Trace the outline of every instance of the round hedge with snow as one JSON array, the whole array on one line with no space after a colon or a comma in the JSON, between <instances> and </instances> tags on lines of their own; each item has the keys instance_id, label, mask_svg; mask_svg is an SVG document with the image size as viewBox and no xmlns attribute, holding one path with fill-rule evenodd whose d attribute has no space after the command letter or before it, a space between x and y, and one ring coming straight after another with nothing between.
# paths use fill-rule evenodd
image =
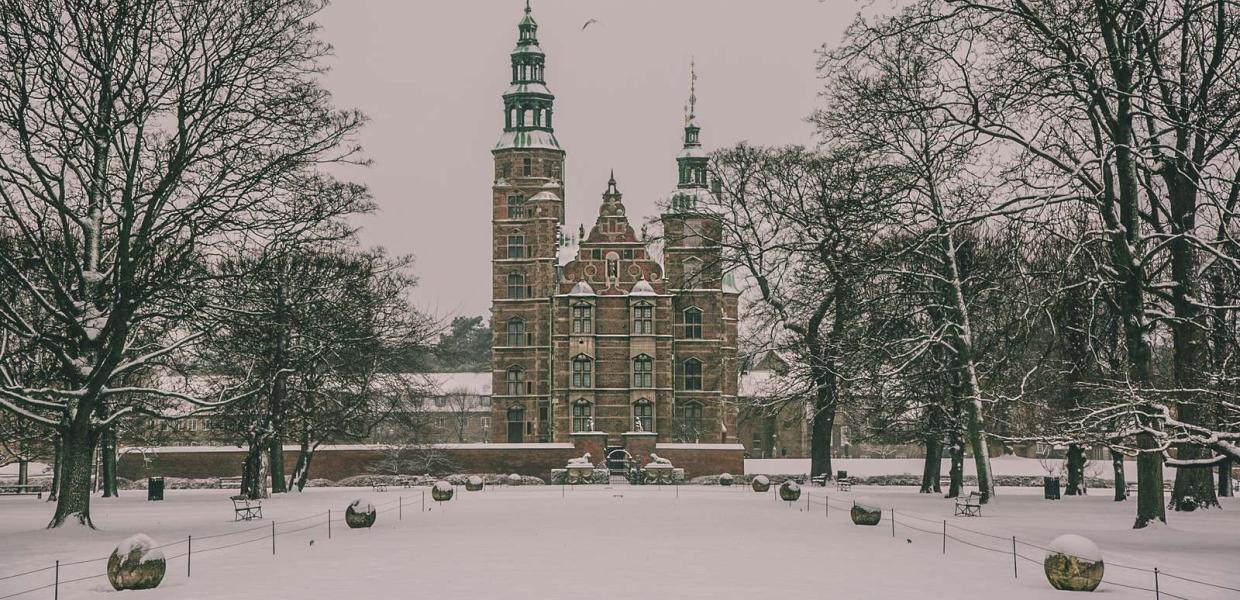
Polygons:
<instances>
[{"instance_id":1,"label":"round hedge with snow","mask_svg":"<svg viewBox=\"0 0 1240 600\"><path fill-rule=\"evenodd\" d=\"M516 473L513 473L508 476L508 480L510 485L519 485L522 483L522 479L520 475Z\"/></svg>"},{"instance_id":2,"label":"round hedge with snow","mask_svg":"<svg viewBox=\"0 0 1240 600\"><path fill-rule=\"evenodd\" d=\"M754 492L767 492L770 487L770 480L764 475L758 475L752 480L751 485Z\"/></svg>"},{"instance_id":3,"label":"round hedge with snow","mask_svg":"<svg viewBox=\"0 0 1240 600\"><path fill-rule=\"evenodd\" d=\"M853 522L858 525L873 526L878 524L882 518L882 508L875 504L862 501L855 501L850 512L850 516Z\"/></svg>"},{"instance_id":4,"label":"round hedge with snow","mask_svg":"<svg viewBox=\"0 0 1240 600\"><path fill-rule=\"evenodd\" d=\"M782 500L791 502L799 499L801 492L800 486L794 481L789 480L782 483L779 488L779 495Z\"/></svg>"},{"instance_id":5,"label":"round hedge with snow","mask_svg":"<svg viewBox=\"0 0 1240 600\"><path fill-rule=\"evenodd\" d=\"M473 475L468 478L465 483L465 487L467 491L479 491L483 489L483 479L477 475Z\"/></svg>"},{"instance_id":6,"label":"round hedge with snow","mask_svg":"<svg viewBox=\"0 0 1240 600\"><path fill-rule=\"evenodd\" d=\"M731 486L734 482L734 477L729 473L724 473L719 476L718 482L722 486Z\"/></svg>"},{"instance_id":7,"label":"round hedge with snow","mask_svg":"<svg viewBox=\"0 0 1240 600\"><path fill-rule=\"evenodd\" d=\"M1044 570L1048 580L1055 589L1074 591L1094 591L1100 584L1104 574L1104 565L1101 551L1095 543L1081 535L1067 534L1055 538L1049 545L1044 564Z\"/></svg>"},{"instance_id":8,"label":"round hedge with snow","mask_svg":"<svg viewBox=\"0 0 1240 600\"><path fill-rule=\"evenodd\" d=\"M443 480L438 480L432 488L432 498L436 501L442 502L451 500L454 493L454 489L451 483Z\"/></svg>"},{"instance_id":9,"label":"round hedge with snow","mask_svg":"<svg viewBox=\"0 0 1240 600\"><path fill-rule=\"evenodd\" d=\"M356 499L346 508L345 515L345 521L349 528L368 528L373 525L377 517L377 511L373 505L369 503L365 503L360 499Z\"/></svg>"},{"instance_id":10,"label":"round hedge with snow","mask_svg":"<svg viewBox=\"0 0 1240 600\"><path fill-rule=\"evenodd\" d=\"M107 576L114 590L134 590L155 588L162 582L166 569L165 558L161 550L157 549L154 541L146 535L139 533L126 539L119 544L110 555L107 566Z\"/></svg>"}]
</instances>

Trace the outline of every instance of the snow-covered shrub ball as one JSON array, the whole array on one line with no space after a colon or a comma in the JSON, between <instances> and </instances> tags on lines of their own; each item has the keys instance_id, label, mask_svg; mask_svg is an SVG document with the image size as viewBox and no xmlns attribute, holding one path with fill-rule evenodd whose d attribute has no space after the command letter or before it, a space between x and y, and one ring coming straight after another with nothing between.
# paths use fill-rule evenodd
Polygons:
<instances>
[{"instance_id":1,"label":"snow-covered shrub ball","mask_svg":"<svg viewBox=\"0 0 1240 600\"><path fill-rule=\"evenodd\" d=\"M483 479L477 475L473 475L468 478L465 483L465 487L467 491L481 491L483 488Z\"/></svg>"},{"instance_id":2,"label":"snow-covered shrub ball","mask_svg":"<svg viewBox=\"0 0 1240 600\"><path fill-rule=\"evenodd\" d=\"M432 488L432 496L433 500L441 502L451 500L454 493L454 488L449 482L442 480L436 482Z\"/></svg>"},{"instance_id":3,"label":"snow-covered shrub ball","mask_svg":"<svg viewBox=\"0 0 1240 600\"><path fill-rule=\"evenodd\" d=\"M107 566L107 576L114 590L134 590L155 588L160 584L165 574L166 564L162 551L155 549L156 545L152 539L143 534L136 534L121 542L110 555Z\"/></svg>"},{"instance_id":4,"label":"snow-covered shrub ball","mask_svg":"<svg viewBox=\"0 0 1240 600\"><path fill-rule=\"evenodd\" d=\"M361 499L356 499L346 508L345 515L345 521L349 528L368 528L373 525L377 517L377 512L374 506L369 503L363 503Z\"/></svg>"},{"instance_id":5,"label":"snow-covered shrub ball","mask_svg":"<svg viewBox=\"0 0 1240 600\"><path fill-rule=\"evenodd\" d=\"M1050 543L1044 563L1044 570L1048 580L1055 589L1073 591L1094 591L1103 579L1104 565L1101 552L1097 545L1087 538L1078 535L1066 534L1055 539Z\"/></svg>"},{"instance_id":6,"label":"snow-covered shrub ball","mask_svg":"<svg viewBox=\"0 0 1240 600\"><path fill-rule=\"evenodd\" d=\"M753 478L751 485L754 492L767 492L770 487L770 480L764 475L760 475Z\"/></svg>"},{"instance_id":7,"label":"snow-covered shrub ball","mask_svg":"<svg viewBox=\"0 0 1240 600\"><path fill-rule=\"evenodd\" d=\"M801 492L800 486L795 481L789 480L782 483L779 488L779 495L782 500L790 502L796 501L799 499Z\"/></svg>"},{"instance_id":8,"label":"snow-covered shrub ball","mask_svg":"<svg viewBox=\"0 0 1240 600\"><path fill-rule=\"evenodd\" d=\"M508 476L508 483L511 485L522 485L522 479L520 475L516 473L513 473Z\"/></svg>"},{"instance_id":9,"label":"snow-covered shrub ball","mask_svg":"<svg viewBox=\"0 0 1240 600\"><path fill-rule=\"evenodd\" d=\"M873 526L879 524L882 518L882 508L873 504L862 502L855 502L849 513L854 524L860 525Z\"/></svg>"},{"instance_id":10,"label":"snow-covered shrub ball","mask_svg":"<svg viewBox=\"0 0 1240 600\"><path fill-rule=\"evenodd\" d=\"M719 485L724 486L731 486L734 482L734 478L731 474L727 473L722 473L718 479Z\"/></svg>"}]
</instances>

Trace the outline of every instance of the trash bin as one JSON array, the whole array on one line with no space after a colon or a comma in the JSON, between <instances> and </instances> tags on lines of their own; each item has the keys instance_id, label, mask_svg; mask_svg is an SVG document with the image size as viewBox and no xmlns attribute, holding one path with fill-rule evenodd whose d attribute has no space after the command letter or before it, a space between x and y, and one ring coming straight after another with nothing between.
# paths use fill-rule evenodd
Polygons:
<instances>
[{"instance_id":1,"label":"trash bin","mask_svg":"<svg viewBox=\"0 0 1240 600\"><path fill-rule=\"evenodd\" d=\"M1061 499L1060 490L1060 481L1058 477L1048 477L1044 477L1044 498L1050 500L1056 500Z\"/></svg>"},{"instance_id":2,"label":"trash bin","mask_svg":"<svg viewBox=\"0 0 1240 600\"><path fill-rule=\"evenodd\" d=\"M162 501L164 498L164 477L149 477L147 486L148 496L148 501Z\"/></svg>"},{"instance_id":3,"label":"trash bin","mask_svg":"<svg viewBox=\"0 0 1240 600\"><path fill-rule=\"evenodd\" d=\"M843 479L847 479L848 478L848 474L846 470L837 470L836 477L837 480Z\"/></svg>"}]
</instances>

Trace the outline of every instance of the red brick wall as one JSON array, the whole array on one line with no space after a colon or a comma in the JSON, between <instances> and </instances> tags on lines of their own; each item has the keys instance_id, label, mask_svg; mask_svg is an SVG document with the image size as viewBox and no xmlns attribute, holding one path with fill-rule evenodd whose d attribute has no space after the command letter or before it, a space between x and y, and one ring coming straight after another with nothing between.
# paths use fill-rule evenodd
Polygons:
<instances>
[{"instance_id":1,"label":"red brick wall","mask_svg":"<svg viewBox=\"0 0 1240 600\"><path fill-rule=\"evenodd\" d=\"M601 461L602 453L594 440L584 440L580 447L558 444L513 446L504 444L451 446L439 450L454 460L461 473L516 473L549 479L551 469L563 468L569 459L578 457L588 450ZM121 455L118 467L119 476L130 480L153 476L196 478L239 476L245 452L237 448L207 451L170 451L144 454L131 452ZM739 445L732 449L719 449L716 445L703 449L669 448L659 447L654 451L686 471L686 477L724 473L743 474L743 450ZM369 473L367 466L384 457L382 450L353 447L334 449L329 447L316 451L311 467L311 478L326 478L334 481ZM292 472L297 456L297 451L285 451L286 472ZM642 458L643 464L649 460L648 452Z\"/></svg>"}]
</instances>

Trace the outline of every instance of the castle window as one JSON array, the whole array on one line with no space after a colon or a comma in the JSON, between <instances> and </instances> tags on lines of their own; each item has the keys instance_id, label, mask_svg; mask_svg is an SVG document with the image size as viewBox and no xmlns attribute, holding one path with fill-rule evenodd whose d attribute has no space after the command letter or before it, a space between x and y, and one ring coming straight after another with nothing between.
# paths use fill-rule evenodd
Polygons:
<instances>
[{"instance_id":1,"label":"castle window","mask_svg":"<svg viewBox=\"0 0 1240 600\"><path fill-rule=\"evenodd\" d=\"M589 357L582 355L572 360L572 387L577 388L589 388L593 387L592 371L593 364Z\"/></svg>"},{"instance_id":2,"label":"castle window","mask_svg":"<svg viewBox=\"0 0 1240 600\"><path fill-rule=\"evenodd\" d=\"M643 354L633 359L633 388L653 388L653 359L647 355Z\"/></svg>"},{"instance_id":3,"label":"castle window","mask_svg":"<svg viewBox=\"0 0 1240 600\"><path fill-rule=\"evenodd\" d=\"M512 273L507 276L507 299L522 299L526 298L527 287L525 275L520 273Z\"/></svg>"},{"instance_id":4,"label":"castle window","mask_svg":"<svg viewBox=\"0 0 1240 600\"><path fill-rule=\"evenodd\" d=\"M683 362L682 390L691 391L698 391L702 389L702 362L695 358L691 358Z\"/></svg>"},{"instance_id":5,"label":"castle window","mask_svg":"<svg viewBox=\"0 0 1240 600\"><path fill-rule=\"evenodd\" d=\"M574 403L572 410L573 414L572 431L577 432L593 431L592 412L592 405L583 398Z\"/></svg>"},{"instance_id":6,"label":"castle window","mask_svg":"<svg viewBox=\"0 0 1240 600\"><path fill-rule=\"evenodd\" d=\"M683 287L688 288L694 288L699 287L699 281L702 268L702 261L696 257L688 257L683 263ZM696 234L686 234L682 241L689 242L697 239ZM686 246L698 244L692 244L686 243Z\"/></svg>"},{"instance_id":7,"label":"castle window","mask_svg":"<svg viewBox=\"0 0 1240 600\"><path fill-rule=\"evenodd\" d=\"M653 424L653 406L651 402L643 398L636 403L633 408L635 424L639 424L642 432L650 432L654 431Z\"/></svg>"},{"instance_id":8,"label":"castle window","mask_svg":"<svg viewBox=\"0 0 1240 600\"><path fill-rule=\"evenodd\" d=\"M513 396L521 395L525 392L524 385L524 372L520 367L514 366L508 368L506 372L506 379L508 395Z\"/></svg>"},{"instance_id":9,"label":"castle window","mask_svg":"<svg viewBox=\"0 0 1240 600\"><path fill-rule=\"evenodd\" d=\"M515 194L508 197L508 201L507 210L509 219L522 219L526 217L526 211L525 200L523 196L519 194ZM508 164L504 164L505 176L507 176Z\"/></svg>"},{"instance_id":10,"label":"castle window","mask_svg":"<svg viewBox=\"0 0 1240 600\"><path fill-rule=\"evenodd\" d=\"M683 339L702 339L702 320L703 312L695 307L691 307L683 311Z\"/></svg>"},{"instance_id":11,"label":"castle window","mask_svg":"<svg viewBox=\"0 0 1240 600\"><path fill-rule=\"evenodd\" d=\"M507 235L507 258L514 259L520 259L525 258L525 236L521 232Z\"/></svg>"},{"instance_id":12,"label":"castle window","mask_svg":"<svg viewBox=\"0 0 1240 600\"><path fill-rule=\"evenodd\" d=\"M602 253L601 249L596 248L591 250L591 260L602 260Z\"/></svg>"},{"instance_id":13,"label":"castle window","mask_svg":"<svg viewBox=\"0 0 1240 600\"><path fill-rule=\"evenodd\" d=\"M532 159L528 157L522 159L522 170L523 176L528 177L532 175Z\"/></svg>"},{"instance_id":14,"label":"castle window","mask_svg":"<svg viewBox=\"0 0 1240 600\"><path fill-rule=\"evenodd\" d=\"M572 334L589 334L593 333L592 313L592 306L588 304L580 304L572 306Z\"/></svg>"},{"instance_id":15,"label":"castle window","mask_svg":"<svg viewBox=\"0 0 1240 600\"><path fill-rule=\"evenodd\" d=\"M689 402L680 406L679 425L679 433L683 442L696 442L700 437L703 431L703 408L701 404L696 402Z\"/></svg>"},{"instance_id":16,"label":"castle window","mask_svg":"<svg viewBox=\"0 0 1240 600\"><path fill-rule=\"evenodd\" d=\"M632 333L635 335L653 335L653 316L654 308L652 305L643 303L633 307L633 329Z\"/></svg>"},{"instance_id":17,"label":"castle window","mask_svg":"<svg viewBox=\"0 0 1240 600\"><path fill-rule=\"evenodd\" d=\"M634 253L633 249L625 249L623 252L623 259L630 261L634 259Z\"/></svg>"},{"instance_id":18,"label":"castle window","mask_svg":"<svg viewBox=\"0 0 1240 600\"><path fill-rule=\"evenodd\" d=\"M519 318L513 318L508 321L506 330L507 340L507 345L515 347L526 345L526 331L525 322Z\"/></svg>"}]
</instances>

